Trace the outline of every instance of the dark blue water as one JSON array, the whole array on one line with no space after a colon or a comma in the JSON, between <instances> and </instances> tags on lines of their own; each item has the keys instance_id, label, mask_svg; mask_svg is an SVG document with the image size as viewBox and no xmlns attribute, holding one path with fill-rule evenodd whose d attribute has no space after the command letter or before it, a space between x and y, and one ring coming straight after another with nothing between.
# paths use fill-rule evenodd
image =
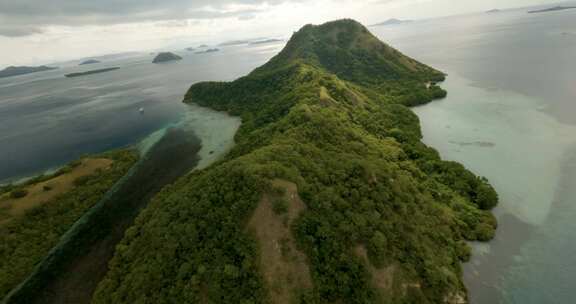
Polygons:
<instances>
[{"instance_id":1,"label":"dark blue water","mask_svg":"<svg viewBox=\"0 0 576 304\"><path fill-rule=\"evenodd\" d=\"M107 59L100 64L77 66L77 62L61 64L58 70L0 79L0 182L24 177L57 167L82 155L124 146L138 142L153 132L181 120L191 108L181 102L187 89L195 82L209 80L230 80L242 76L269 59L282 45L267 45L256 47L243 46L223 48L221 52L201 55L186 51L176 52L184 58L180 61L162 64L152 64L153 55L146 53ZM119 70L73 78L64 78L65 73L119 66ZM138 108L144 108L144 114L139 113Z\"/></svg>"}]
</instances>

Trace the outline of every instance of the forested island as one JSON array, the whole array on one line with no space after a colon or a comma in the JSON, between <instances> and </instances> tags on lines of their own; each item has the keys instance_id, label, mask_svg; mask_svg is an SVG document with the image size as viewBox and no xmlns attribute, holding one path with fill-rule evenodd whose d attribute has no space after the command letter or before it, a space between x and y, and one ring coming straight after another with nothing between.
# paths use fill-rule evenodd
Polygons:
<instances>
[{"instance_id":1,"label":"forested island","mask_svg":"<svg viewBox=\"0 0 576 304\"><path fill-rule=\"evenodd\" d=\"M403 24L415 22L412 20L404 20L393 18L392 18L383 22L371 25L372 26L383 26L398 25Z\"/></svg>"},{"instance_id":2,"label":"forested island","mask_svg":"<svg viewBox=\"0 0 576 304\"><path fill-rule=\"evenodd\" d=\"M94 74L107 72L116 70L121 69L118 67L112 67L108 68L105 68L93 70L82 72L70 73L65 75L65 77L71 78L73 77L77 77L89 75Z\"/></svg>"},{"instance_id":3,"label":"forested island","mask_svg":"<svg viewBox=\"0 0 576 304\"><path fill-rule=\"evenodd\" d=\"M234 40L230 41L226 41L219 44L219 46L233 46L249 44L252 41L250 40Z\"/></svg>"},{"instance_id":4,"label":"forested island","mask_svg":"<svg viewBox=\"0 0 576 304\"><path fill-rule=\"evenodd\" d=\"M573 9L576 9L576 6L555 6L557 7L553 7L544 9L528 11L528 13L541 13L557 11Z\"/></svg>"},{"instance_id":5,"label":"forested island","mask_svg":"<svg viewBox=\"0 0 576 304\"><path fill-rule=\"evenodd\" d=\"M198 51L194 54L206 54L211 53L218 52L221 50L217 48L209 48L209 49Z\"/></svg>"},{"instance_id":6,"label":"forested island","mask_svg":"<svg viewBox=\"0 0 576 304\"><path fill-rule=\"evenodd\" d=\"M0 71L0 78L7 77L15 76L33 73L51 70L57 69L56 67L42 66L33 67L27 66L10 66Z\"/></svg>"},{"instance_id":7,"label":"forested island","mask_svg":"<svg viewBox=\"0 0 576 304\"><path fill-rule=\"evenodd\" d=\"M444 80L444 74L402 54L374 37L364 26L352 20L339 20L318 26L307 25L294 34L284 49L267 63L233 82L207 82L194 84L186 94L185 101L240 116L243 123L235 137L236 145L225 158L205 169L188 174L160 192L127 231L94 295L93 303L466 303L466 292L462 279L461 263L470 259L469 241L487 241L493 237L497 222L490 211L497 203L499 197L485 178L476 176L459 163L441 160L437 151L423 144L418 117L409 108L446 96L446 91L434 84Z\"/></svg>"},{"instance_id":8,"label":"forested island","mask_svg":"<svg viewBox=\"0 0 576 304\"><path fill-rule=\"evenodd\" d=\"M172 61L180 60L183 58L171 52L161 52L153 59L153 63L160 63Z\"/></svg>"},{"instance_id":9,"label":"forested island","mask_svg":"<svg viewBox=\"0 0 576 304\"><path fill-rule=\"evenodd\" d=\"M80 63L78 64L80 65L84 65L93 64L100 63L100 61L92 59L88 59L88 60L83 61Z\"/></svg>"}]
</instances>

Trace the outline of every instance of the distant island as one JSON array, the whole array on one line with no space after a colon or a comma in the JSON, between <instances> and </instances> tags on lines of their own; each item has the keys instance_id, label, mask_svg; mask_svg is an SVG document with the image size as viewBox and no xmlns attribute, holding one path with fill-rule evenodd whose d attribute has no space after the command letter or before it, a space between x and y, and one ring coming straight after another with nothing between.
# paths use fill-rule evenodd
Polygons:
<instances>
[{"instance_id":1,"label":"distant island","mask_svg":"<svg viewBox=\"0 0 576 304\"><path fill-rule=\"evenodd\" d=\"M267 39L263 40L253 41L248 44L252 45L256 45L272 43L278 42L282 42L284 40L280 39Z\"/></svg>"},{"instance_id":2,"label":"distant island","mask_svg":"<svg viewBox=\"0 0 576 304\"><path fill-rule=\"evenodd\" d=\"M153 59L153 63L159 63L173 61L182 59L182 57L170 52L161 52Z\"/></svg>"},{"instance_id":3,"label":"distant island","mask_svg":"<svg viewBox=\"0 0 576 304\"><path fill-rule=\"evenodd\" d=\"M205 44L201 44L203 45L198 46L198 48L208 48L209 46Z\"/></svg>"},{"instance_id":4,"label":"distant island","mask_svg":"<svg viewBox=\"0 0 576 304\"><path fill-rule=\"evenodd\" d=\"M548 12L565 10L572 9L576 9L576 6L555 6L557 7L553 7L544 9L529 11L527 12L529 13L541 13Z\"/></svg>"},{"instance_id":5,"label":"distant island","mask_svg":"<svg viewBox=\"0 0 576 304\"><path fill-rule=\"evenodd\" d=\"M247 45L254 45L271 43L283 41L284 40L277 39L257 38L256 39L236 40L223 42L217 45L220 46L228 46Z\"/></svg>"},{"instance_id":6,"label":"distant island","mask_svg":"<svg viewBox=\"0 0 576 304\"><path fill-rule=\"evenodd\" d=\"M196 54L203 54L217 52L221 50L217 48L211 48L209 49L208 49L196 52Z\"/></svg>"},{"instance_id":7,"label":"distant island","mask_svg":"<svg viewBox=\"0 0 576 304\"><path fill-rule=\"evenodd\" d=\"M119 69L119 67L113 67L109 68L106 68L94 70L87 71L85 72L81 72L66 74L65 76L69 78L83 76L93 74L102 73Z\"/></svg>"},{"instance_id":8,"label":"distant island","mask_svg":"<svg viewBox=\"0 0 576 304\"><path fill-rule=\"evenodd\" d=\"M188 47L184 49L187 51L193 51L196 49L192 47Z\"/></svg>"},{"instance_id":9,"label":"distant island","mask_svg":"<svg viewBox=\"0 0 576 304\"><path fill-rule=\"evenodd\" d=\"M10 66L0 71L0 78L15 76L33 73L51 70L57 69L57 67L39 66L35 67L27 66Z\"/></svg>"},{"instance_id":10,"label":"distant island","mask_svg":"<svg viewBox=\"0 0 576 304\"><path fill-rule=\"evenodd\" d=\"M219 46L232 46L248 44L250 43L250 40L235 40L233 41L229 41L220 43Z\"/></svg>"},{"instance_id":11,"label":"distant island","mask_svg":"<svg viewBox=\"0 0 576 304\"><path fill-rule=\"evenodd\" d=\"M90 60L86 60L80 63L79 65L84 65L93 64L100 63L100 61L92 59L88 59Z\"/></svg>"},{"instance_id":12,"label":"distant island","mask_svg":"<svg viewBox=\"0 0 576 304\"><path fill-rule=\"evenodd\" d=\"M498 13L502 11L499 9L492 9L485 12L488 13Z\"/></svg>"},{"instance_id":13,"label":"distant island","mask_svg":"<svg viewBox=\"0 0 576 304\"><path fill-rule=\"evenodd\" d=\"M393 18L392 18L383 22L371 25L372 26L383 26L398 25L407 23L411 23L414 21L412 20L404 20Z\"/></svg>"}]
</instances>

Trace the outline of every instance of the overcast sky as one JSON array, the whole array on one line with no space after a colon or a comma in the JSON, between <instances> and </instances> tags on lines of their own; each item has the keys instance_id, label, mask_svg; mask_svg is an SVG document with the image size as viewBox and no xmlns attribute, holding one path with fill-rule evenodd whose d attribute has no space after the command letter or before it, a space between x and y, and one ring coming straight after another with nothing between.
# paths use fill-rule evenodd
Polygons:
<instances>
[{"instance_id":1,"label":"overcast sky","mask_svg":"<svg viewBox=\"0 0 576 304\"><path fill-rule=\"evenodd\" d=\"M550 0L0 0L0 68L10 65L41 64L108 53L128 51L142 51L203 43L214 43L227 40L260 37L286 37L306 23L317 23L340 18L353 18L368 25L391 18L419 19L488 10L494 8L507 8L550 3Z\"/></svg>"}]
</instances>

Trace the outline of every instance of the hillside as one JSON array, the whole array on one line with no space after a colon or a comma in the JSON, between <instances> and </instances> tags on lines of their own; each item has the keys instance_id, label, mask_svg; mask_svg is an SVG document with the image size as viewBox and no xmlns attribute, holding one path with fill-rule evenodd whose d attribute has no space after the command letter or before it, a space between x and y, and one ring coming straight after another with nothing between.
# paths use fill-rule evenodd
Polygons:
<instances>
[{"instance_id":1,"label":"hillside","mask_svg":"<svg viewBox=\"0 0 576 304\"><path fill-rule=\"evenodd\" d=\"M8 293L22 282L32 273L34 269L59 242L61 238L74 224L80 217L104 197L105 193L125 174L136 161L138 156L134 151L124 150L118 150L88 157L71 163L54 173L37 177L18 185L9 185L0 187L0 273L0 299L4 298ZM14 198L12 194L19 190L23 193L23 197Z\"/></svg>"},{"instance_id":2,"label":"hillside","mask_svg":"<svg viewBox=\"0 0 576 304\"><path fill-rule=\"evenodd\" d=\"M407 106L422 104L447 94L434 83L445 79L443 74L406 56L375 38L363 25L351 20L341 20L317 26L307 25L294 34L284 49L267 63L246 76L232 82L208 82L192 85L184 100L241 116L243 123L235 138L236 145L226 158L205 169L190 174L162 191L141 214L118 247L109 272L94 295L93 303L462 303L467 298L461 277L461 263L469 258L470 252L466 240L490 240L497 225L489 210L497 204L497 195L485 179L476 176L457 163L442 161L437 152L421 143L419 120Z\"/></svg>"}]
</instances>

